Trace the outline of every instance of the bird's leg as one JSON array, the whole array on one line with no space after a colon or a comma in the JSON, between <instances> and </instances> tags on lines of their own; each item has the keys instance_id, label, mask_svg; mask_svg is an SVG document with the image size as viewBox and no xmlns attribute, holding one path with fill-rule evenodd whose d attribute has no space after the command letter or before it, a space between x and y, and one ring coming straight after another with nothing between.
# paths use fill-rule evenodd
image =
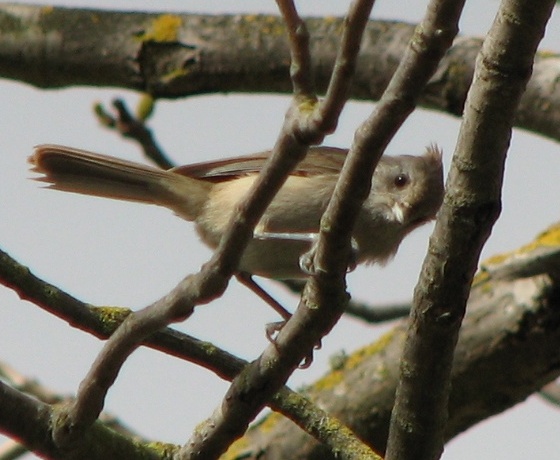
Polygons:
<instances>
[{"instance_id":1,"label":"bird's leg","mask_svg":"<svg viewBox=\"0 0 560 460\"><path fill-rule=\"evenodd\" d=\"M314 264L314 256L319 233L275 232L259 231L258 229L254 234L254 239L265 240L272 239L277 240L279 239L304 242L311 244L310 250L305 253L300 257L299 262L300 267L303 273L310 275L314 274L317 269ZM250 289L279 313L282 317L284 321L268 323L266 327L266 335L271 343L275 343L274 336L284 325L291 315L288 311L255 282L250 274L241 272L236 275L239 281ZM359 249L356 239L352 238L351 243L351 253L347 271L352 271L356 266L356 262L358 257ZM307 356L299 367L304 368L309 367L313 360L312 353ZM315 347L316 350L322 347L320 341Z\"/></svg>"},{"instance_id":2,"label":"bird's leg","mask_svg":"<svg viewBox=\"0 0 560 460\"><path fill-rule=\"evenodd\" d=\"M274 343L274 336L290 318L291 314L277 301L258 284L254 280L251 274L246 272L240 272L235 275L239 282L248 288L276 311L283 319L283 321L268 323L266 326L266 335L270 342Z\"/></svg>"},{"instance_id":3,"label":"bird's leg","mask_svg":"<svg viewBox=\"0 0 560 460\"><path fill-rule=\"evenodd\" d=\"M244 272L240 272L235 275L239 282L248 288L273 308L284 319L281 321L268 323L265 330L267 339L275 346L275 334L279 332L285 324L291 317L291 314L277 301L260 286L255 282L250 273ZM304 369L309 367L313 360L312 351L308 356L307 355L299 366L300 369ZM320 342L315 347L315 349L321 349L321 344Z\"/></svg>"}]
</instances>

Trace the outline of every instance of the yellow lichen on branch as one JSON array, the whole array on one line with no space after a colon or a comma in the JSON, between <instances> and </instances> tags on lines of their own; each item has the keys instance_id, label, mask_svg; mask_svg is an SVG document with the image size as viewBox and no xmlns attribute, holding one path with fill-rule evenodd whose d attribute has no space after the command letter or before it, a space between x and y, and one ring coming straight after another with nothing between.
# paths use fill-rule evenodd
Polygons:
<instances>
[{"instance_id":1,"label":"yellow lichen on branch","mask_svg":"<svg viewBox=\"0 0 560 460\"><path fill-rule=\"evenodd\" d=\"M174 42L178 41L179 32L182 22L180 16L171 14L163 14L154 19L148 29L138 37L143 41L166 42Z\"/></svg>"},{"instance_id":2,"label":"yellow lichen on branch","mask_svg":"<svg viewBox=\"0 0 560 460\"><path fill-rule=\"evenodd\" d=\"M508 273L515 273L526 276L530 273L537 274L533 269L543 266L545 259L553 257L557 260L557 255L560 248L560 222L554 224L544 231L537 235L534 240L512 251L495 255L487 259L480 264L480 269L473 282L474 286L489 279L490 274L495 274L499 271L503 271L508 268ZM541 261L536 265L532 263L536 260ZM522 265L526 266L522 271ZM512 271L514 265L517 267Z\"/></svg>"}]
</instances>

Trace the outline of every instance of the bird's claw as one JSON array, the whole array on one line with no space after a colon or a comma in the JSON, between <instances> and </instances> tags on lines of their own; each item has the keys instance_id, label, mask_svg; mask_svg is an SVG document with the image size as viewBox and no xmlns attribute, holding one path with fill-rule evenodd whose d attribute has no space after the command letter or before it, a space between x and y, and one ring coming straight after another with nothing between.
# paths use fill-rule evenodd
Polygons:
<instances>
[{"instance_id":1,"label":"bird's claw","mask_svg":"<svg viewBox=\"0 0 560 460\"><path fill-rule=\"evenodd\" d=\"M301 270L307 275L312 275L321 269L315 265L316 243L316 239L310 250L300 256L299 261L299 265ZM353 236L351 239L351 246L347 268L347 273L352 272L356 268L358 260L359 250L359 246L356 239Z\"/></svg>"},{"instance_id":2,"label":"bird's claw","mask_svg":"<svg viewBox=\"0 0 560 460\"><path fill-rule=\"evenodd\" d=\"M359 250L359 246L356 239L353 236L351 239L351 247L348 264L347 269L347 273L354 271L357 265L358 259Z\"/></svg>"},{"instance_id":3,"label":"bird's claw","mask_svg":"<svg viewBox=\"0 0 560 460\"><path fill-rule=\"evenodd\" d=\"M315 250L313 246L309 251L301 255L299 259L299 266L303 273L307 275L313 275L316 270L314 262Z\"/></svg>"},{"instance_id":4,"label":"bird's claw","mask_svg":"<svg viewBox=\"0 0 560 460\"><path fill-rule=\"evenodd\" d=\"M279 331L283 328L287 321L279 321L277 322L267 323L265 328L266 336L269 341L272 345L276 346L276 336ZM306 356L298 366L299 369L305 369L309 368L313 361L313 350L317 350L321 349L322 345L321 340L320 342L314 346L312 351Z\"/></svg>"},{"instance_id":5,"label":"bird's claw","mask_svg":"<svg viewBox=\"0 0 560 460\"><path fill-rule=\"evenodd\" d=\"M286 321L277 321L279 322L275 322L267 323L265 327L266 338L270 341L269 342L275 345L276 343L276 337L277 333L281 330L286 323Z\"/></svg>"}]
</instances>

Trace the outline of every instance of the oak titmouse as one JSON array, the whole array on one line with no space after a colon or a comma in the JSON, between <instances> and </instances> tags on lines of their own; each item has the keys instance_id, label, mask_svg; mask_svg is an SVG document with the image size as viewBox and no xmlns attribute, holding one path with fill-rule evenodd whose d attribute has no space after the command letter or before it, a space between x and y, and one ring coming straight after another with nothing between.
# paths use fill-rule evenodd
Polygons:
<instances>
[{"instance_id":1,"label":"oak titmouse","mask_svg":"<svg viewBox=\"0 0 560 460\"><path fill-rule=\"evenodd\" d=\"M115 158L57 145L39 145L29 159L34 171L44 175L37 180L49 183L51 188L72 192L147 203L168 207L181 217L194 222L201 239L212 248L216 248L239 201L243 198L268 157L269 152L163 170ZM310 148L305 159L298 164L263 215L240 261L239 271L276 279L292 279L306 276L300 266L300 257L309 249L314 237L319 231L320 219L331 197L348 150L326 147ZM371 191L364 203L354 228L353 235L356 263L384 262L394 254L403 238L412 230L435 217L443 196L443 184L441 154L437 147L429 146L423 156L410 156L382 157L373 175Z\"/></svg>"}]
</instances>

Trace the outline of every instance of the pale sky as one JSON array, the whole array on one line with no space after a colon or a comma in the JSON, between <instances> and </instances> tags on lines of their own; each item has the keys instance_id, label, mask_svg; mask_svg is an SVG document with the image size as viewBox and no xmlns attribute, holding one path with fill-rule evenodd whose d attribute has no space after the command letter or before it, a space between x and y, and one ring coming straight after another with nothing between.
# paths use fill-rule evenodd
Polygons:
<instances>
[{"instance_id":1,"label":"pale sky","mask_svg":"<svg viewBox=\"0 0 560 460\"><path fill-rule=\"evenodd\" d=\"M211 253L198 240L191 225L164 209L44 190L32 180L25 160L37 143L59 143L141 161L137 147L98 125L91 112L95 100L108 104L115 97L124 97L133 106L138 96L118 89L71 89L47 91L0 79L2 150L0 157L0 247L42 277L86 302L101 305L117 305L140 309L163 295L188 273L195 272ZM193 428L212 413L229 385L216 376L191 364L142 348L129 359L107 399L106 408L143 435L166 442L181 443L187 440ZM289 98L277 96L218 95L159 102L150 124L158 140L174 160L182 164L250 153L270 148L279 131ZM35 377L55 391L72 395L102 345L97 339L76 330L29 303L19 300L13 292L0 286L0 358L26 375ZM516 130L508 157L503 211L482 257L516 248L558 219L558 208L560 157L555 143ZM556 431L560 425L560 412L533 396L527 402L464 433L446 447L443 459L557 458L560 444ZM200 339L208 340L246 359L254 359L266 345L263 325L277 319L272 310L234 281L223 298L209 305L199 307L189 320L175 327ZM362 267L348 277L349 289L353 297L375 304L410 299L431 230L429 225L406 239L394 261L385 267ZM443 149L447 166L453 149L460 121L447 116L419 110L413 114L388 148L388 154L420 154L425 146L436 141ZM312 381L327 371L329 356L343 349L349 352L371 341L387 328L366 326L353 319L343 319L325 340L310 369L297 371L289 382L293 388ZM60 5L191 12L276 12L275 1L164 1L66 1ZM495 0L468 1L460 33L484 36L499 4ZM336 133L324 143L347 148L358 125L372 110L373 103L348 103ZM418 21L422 16L425 2L413 0L405 4L383 1L374 7L373 18ZM299 1L301 15L342 15L346 1ZM560 52L559 17L552 17L542 48ZM297 299L276 286L269 290L291 310L297 305Z\"/></svg>"}]
</instances>

